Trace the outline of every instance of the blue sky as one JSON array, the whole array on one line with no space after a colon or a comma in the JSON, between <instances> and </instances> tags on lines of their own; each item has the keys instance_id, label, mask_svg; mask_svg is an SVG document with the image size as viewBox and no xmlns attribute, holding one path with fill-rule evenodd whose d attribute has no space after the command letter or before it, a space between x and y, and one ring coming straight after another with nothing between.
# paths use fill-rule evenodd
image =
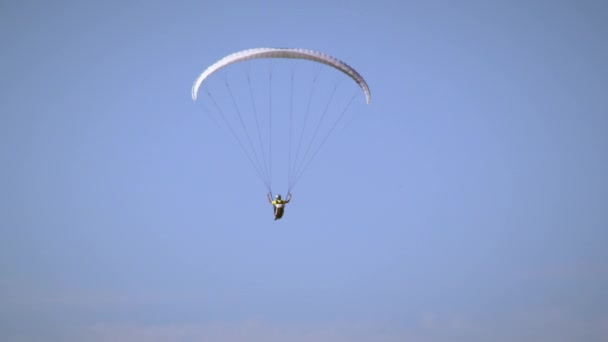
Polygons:
<instances>
[{"instance_id":1,"label":"blue sky","mask_svg":"<svg viewBox=\"0 0 608 342\"><path fill-rule=\"evenodd\" d=\"M608 340L608 181L608 42L608 6L598 1L424 1L329 2L243 1L222 2L200 1L26 1L0 2L0 220L0 340L5 341L600 341ZM226 130L214 124L202 103L190 99L191 84L203 69L226 54L253 47L297 47L323 51L346 61L363 75L372 89L372 104L358 106L349 125L332 136L301 179L282 221L273 221L265 189Z\"/></svg>"}]
</instances>

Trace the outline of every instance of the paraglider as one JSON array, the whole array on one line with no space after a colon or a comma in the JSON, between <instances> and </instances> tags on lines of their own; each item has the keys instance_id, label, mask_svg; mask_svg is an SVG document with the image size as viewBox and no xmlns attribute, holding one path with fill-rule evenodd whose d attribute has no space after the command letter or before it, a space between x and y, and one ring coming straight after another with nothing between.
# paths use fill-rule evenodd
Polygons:
<instances>
[{"instance_id":1,"label":"paraglider","mask_svg":"<svg viewBox=\"0 0 608 342\"><path fill-rule=\"evenodd\" d=\"M274 213L274 220L276 220L281 219L284 213L284 209L286 204L290 202L292 196L289 192L286 200L282 199L280 194L277 194L275 200L271 200L271 195L269 192L267 195L268 202L273 205Z\"/></svg>"},{"instance_id":2,"label":"paraglider","mask_svg":"<svg viewBox=\"0 0 608 342\"><path fill-rule=\"evenodd\" d=\"M205 69L196 79L192 88L192 99L196 101L200 95L208 95L204 101L207 111L216 113L221 124L226 127L238 143L257 175L267 188L269 202L273 205L275 221L283 216L285 206L291 199L291 191L333 131L343 120L356 96L356 91L350 97L341 93L340 83L344 75L354 81L354 86L363 92L366 104L370 103L371 93L368 85L359 72L339 59L324 53L305 49L281 48L254 48L233 53L222 58ZM277 172L277 164L279 171L287 170L287 199L283 200L279 195L272 201L273 172ZM323 88L320 73L322 65L338 72L328 77L327 88ZM303 71L302 82L295 82L296 69L304 69L306 65L313 64L313 70ZM297 65L289 65L286 70L281 70L277 60L299 61ZM224 70L224 83L220 77L215 75ZM267 60L268 66L256 61ZM283 84L276 85L281 79Z\"/></svg>"}]
</instances>

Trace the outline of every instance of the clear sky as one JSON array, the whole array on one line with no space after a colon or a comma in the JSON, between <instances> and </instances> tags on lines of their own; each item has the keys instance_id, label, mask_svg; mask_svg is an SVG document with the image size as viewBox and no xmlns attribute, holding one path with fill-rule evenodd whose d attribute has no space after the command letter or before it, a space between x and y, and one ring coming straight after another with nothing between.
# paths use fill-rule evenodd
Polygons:
<instances>
[{"instance_id":1,"label":"clear sky","mask_svg":"<svg viewBox=\"0 0 608 342\"><path fill-rule=\"evenodd\" d=\"M5 342L69 341L264 341L608 341L608 43L608 4L601 1L233 1L3 1L0 5L0 338ZM283 220L274 222L264 187L228 132L212 121L204 103L190 99L191 84L204 68L229 53L253 47L296 47L324 51L353 65L368 81L373 95L369 107L359 102L350 125L334 134L298 183Z\"/></svg>"}]
</instances>

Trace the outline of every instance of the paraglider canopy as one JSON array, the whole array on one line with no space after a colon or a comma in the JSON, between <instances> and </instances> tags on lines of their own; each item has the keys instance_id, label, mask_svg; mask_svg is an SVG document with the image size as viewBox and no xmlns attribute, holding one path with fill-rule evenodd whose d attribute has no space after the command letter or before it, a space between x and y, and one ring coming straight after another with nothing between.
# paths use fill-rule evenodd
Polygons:
<instances>
[{"instance_id":1,"label":"paraglider canopy","mask_svg":"<svg viewBox=\"0 0 608 342\"><path fill-rule=\"evenodd\" d=\"M354 69L345 63L338 59L329 55L320 52L303 49L275 48L255 48L237 52L229 55L221 59L206 69L196 80L192 88L192 98L196 101L199 88L206 78L220 69L234 63L257 58L284 58L305 59L325 64L337 69L350 77L360 86L364 93L366 98L366 102L369 104L371 100L371 95L370 90L367 84L360 74Z\"/></svg>"}]
</instances>

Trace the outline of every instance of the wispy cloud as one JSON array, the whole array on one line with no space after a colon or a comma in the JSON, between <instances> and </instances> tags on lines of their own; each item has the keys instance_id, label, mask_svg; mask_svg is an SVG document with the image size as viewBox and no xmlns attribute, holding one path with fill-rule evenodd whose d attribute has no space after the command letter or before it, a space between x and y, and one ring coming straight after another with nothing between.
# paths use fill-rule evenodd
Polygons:
<instances>
[{"instance_id":1,"label":"wispy cloud","mask_svg":"<svg viewBox=\"0 0 608 342\"><path fill-rule=\"evenodd\" d=\"M126 341L132 342L197 341L230 342L277 342L281 341L300 342L358 342L371 341L394 342L413 341L418 342L469 341L549 341L553 342L582 340L587 341L608 341L608 317L596 319L584 319L572 316L560 311L538 311L518 314L492 321L492 317L480 317L474 318L455 315L426 314L402 326L389 326L366 322L345 321L304 325L272 323L258 318L232 322L168 324L104 323L73 325L61 330L56 327L47 331L35 329L10 336L3 336L2 340L9 342L56 342L63 341L117 342Z\"/></svg>"}]
</instances>

